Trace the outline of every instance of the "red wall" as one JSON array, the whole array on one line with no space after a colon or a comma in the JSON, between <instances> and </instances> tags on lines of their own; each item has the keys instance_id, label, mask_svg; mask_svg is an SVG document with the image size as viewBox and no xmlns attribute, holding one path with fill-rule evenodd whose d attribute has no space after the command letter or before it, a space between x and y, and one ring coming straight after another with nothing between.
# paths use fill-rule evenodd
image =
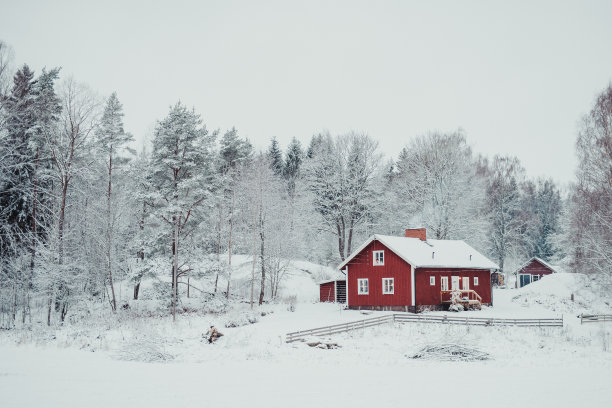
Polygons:
<instances>
[{"instance_id":1,"label":"red wall","mask_svg":"<svg viewBox=\"0 0 612 408\"><path fill-rule=\"evenodd\" d=\"M449 290L452 286L452 276L460 276L460 289L463 289L463 283L462 278L465 276L470 277L469 288L479 294L482 298L482 303L491 303L491 279L489 270L467 269L437 268L419 268L415 270L416 293L416 305L435 305L440 304L441 277L446 276L448 279ZM435 286L430 286L430 276L435 276ZM478 277L479 282L478 286L474 286L474 277Z\"/></svg>"},{"instance_id":2,"label":"red wall","mask_svg":"<svg viewBox=\"0 0 612 408\"><path fill-rule=\"evenodd\" d=\"M374 241L348 263L347 292L349 306L411 306L411 266L378 241ZM394 278L394 294L382 294L382 278ZM366 277L369 281L369 295L358 295L357 280ZM384 250L384 266L373 266L373 254L374 250Z\"/></svg>"},{"instance_id":3,"label":"red wall","mask_svg":"<svg viewBox=\"0 0 612 408\"><path fill-rule=\"evenodd\" d=\"M329 282L320 285L320 302L335 302L335 282Z\"/></svg>"},{"instance_id":4,"label":"red wall","mask_svg":"<svg viewBox=\"0 0 612 408\"><path fill-rule=\"evenodd\" d=\"M530 263L519 271L519 274L523 274L540 275L540 276L544 275L553 274L552 270L547 267L535 259L533 259Z\"/></svg>"}]
</instances>

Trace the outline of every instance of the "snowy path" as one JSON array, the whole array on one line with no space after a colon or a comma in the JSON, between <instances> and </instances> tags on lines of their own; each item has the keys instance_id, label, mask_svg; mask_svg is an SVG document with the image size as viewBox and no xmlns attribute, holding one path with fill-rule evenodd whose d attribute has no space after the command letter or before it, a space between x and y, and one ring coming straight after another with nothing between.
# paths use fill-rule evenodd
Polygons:
<instances>
[{"instance_id":1,"label":"snowy path","mask_svg":"<svg viewBox=\"0 0 612 408\"><path fill-rule=\"evenodd\" d=\"M577 361L530 366L497 364L493 362L473 363L452 363L404 361L392 366L370 366L353 360L341 365L288 360L283 362L239 361L192 364L186 363L152 364L115 361L101 354L75 351L3 346L0 350L0 393L5 407L95 407L122 406L155 408L171 406L266 407L310 407L314 406L395 407L417 404L424 407L448 407L453 401L488 402L489 406L500 407L534 406L543 407L577 407L588 401L590 406L609 406L612 401L612 389L609 385L610 365ZM474 395L466 399L461 395Z\"/></svg>"}]
</instances>

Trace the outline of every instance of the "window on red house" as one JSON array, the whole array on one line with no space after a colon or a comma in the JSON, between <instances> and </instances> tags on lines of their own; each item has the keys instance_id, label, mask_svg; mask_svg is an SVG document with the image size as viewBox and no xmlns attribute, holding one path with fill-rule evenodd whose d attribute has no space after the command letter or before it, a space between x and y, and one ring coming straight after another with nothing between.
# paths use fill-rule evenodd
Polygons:
<instances>
[{"instance_id":1,"label":"window on red house","mask_svg":"<svg viewBox=\"0 0 612 408\"><path fill-rule=\"evenodd\" d=\"M384 251L380 250L378 251L373 251L373 265L375 266L379 266L384 265Z\"/></svg>"},{"instance_id":2,"label":"window on red house","mask_svg":"<svg viewBox=\"0 0 612 408\"><path fill-rule=\"evenodd\" d=\"M369 294L369 288L368 279L358 279L358 294L362 295L366 295Z\"/></svg>"},{"instance_id":3,"label":"window on red house","mask_svg":"<svg viewBox=\"0 0 612 408\"><path fill-rule=\"evenodd\" d=\"M383 294L393 294L394 292L394 278L384 278L382 279L383 287Z\"/></svg>"}]
</instances>

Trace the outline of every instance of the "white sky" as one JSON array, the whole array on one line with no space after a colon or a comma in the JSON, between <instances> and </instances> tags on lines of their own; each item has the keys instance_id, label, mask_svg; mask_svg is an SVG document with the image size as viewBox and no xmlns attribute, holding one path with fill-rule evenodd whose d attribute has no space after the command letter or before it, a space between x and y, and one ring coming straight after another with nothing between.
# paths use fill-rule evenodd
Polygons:
<instances>
[{"instance_id":1,"label":"white sky","mask_svg":"<svg viewBox=\"0 0 612 408\"><path fill-rule=\"evenodd\" d=\"M200 112L209 129L237 127L241 135L249 137L257 147L267 147L270 138L276 135L284 149L293 135L306 146L312 134L325 129L337 134L350 130L364 131L379 140L382 152L393 157L413 137L429 130L452 130L462 127L475 151L492 157L495 153L517 155L531 176L552 177L561 183L572 180L575 167L574 142L579 118L590 109L595 96L612 81L612 1L360 1L142 1L34 1L0 0L0 38L14 47L16 64L26 62L38 73L42 67L63 66L63 75L72 74L105 96L116 90L124 106L126 128L142 140L178 99Z\"/></svg>"}]
</instances>

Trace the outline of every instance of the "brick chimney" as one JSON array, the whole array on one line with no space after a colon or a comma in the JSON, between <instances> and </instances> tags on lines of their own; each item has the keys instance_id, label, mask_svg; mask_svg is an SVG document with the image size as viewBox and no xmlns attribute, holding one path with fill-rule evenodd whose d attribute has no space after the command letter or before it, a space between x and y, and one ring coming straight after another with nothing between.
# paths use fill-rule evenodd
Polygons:
<instances>
[{"instance_id":1,"label":"brick chimney","mask_svg":"<svg viewBox=\"0 0 612 408\"><path fill-rule=\"evenodd\" d=\"M426 228L413 228L411 229L406 229L405 232L405 237L410 238L418 238L423 241L426 241Z\"/></svg>"}]
</instances>

